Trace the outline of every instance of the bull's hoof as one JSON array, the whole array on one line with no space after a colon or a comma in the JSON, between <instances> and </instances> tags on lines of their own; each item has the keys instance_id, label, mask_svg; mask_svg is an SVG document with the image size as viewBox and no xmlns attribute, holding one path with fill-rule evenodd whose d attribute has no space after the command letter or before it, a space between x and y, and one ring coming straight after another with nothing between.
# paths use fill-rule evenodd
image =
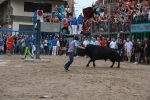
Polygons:
<instances>
[{"instance_id":1,"label":"bull's hoof","mask_svg":"<svg viewBox=\"0 0 150 100\"><path fill-rule=\"evenodd\" d=\"M119 68L121 67L116 67Z\"/></svg>"},{"instance_id":2,"label":"bull's hoof","mask_svg":"<svg viewBox=\"0 0 150 100\"><path fill-rule=\"evenodd\" d=\"M110 68L113 68L113 66L110 66Z\"/></svg>"},{"instance_id":3,"label":"bull's hoof","mask_svg":"<svg viewBox=\"0 0 150 100\"><path fill-rule=\"evenodd\" d=\"M86 67L89 67L89 65L86 65Z\"/></svg>"},{"instance_id":4,"label":"bull's hoof","mask_svg":"<svg viewBox=\"0 0 150 100\"><path fill-rule=\"evenodd\" d=\"M96 65L93 65L94 69Z\"/></svg>"}]
</instances>

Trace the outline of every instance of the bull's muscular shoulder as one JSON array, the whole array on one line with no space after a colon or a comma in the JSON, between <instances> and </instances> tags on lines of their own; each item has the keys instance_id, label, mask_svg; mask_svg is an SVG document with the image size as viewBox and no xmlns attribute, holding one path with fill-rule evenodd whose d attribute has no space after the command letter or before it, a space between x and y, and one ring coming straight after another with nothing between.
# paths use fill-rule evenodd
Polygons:
<instances>
[{"instance_id":1,"label":"bull's muscular shoulder","mask_svg":"<svg viewBox=\"0 0 150 100\"><path fill-rule=\"evenodd\" d=\"M86 47L89 52L96 52L101 51L101 53L104 52L116 52L114 49L103 46L91 45L89 45Z\"/></svg>"}]
</instances>

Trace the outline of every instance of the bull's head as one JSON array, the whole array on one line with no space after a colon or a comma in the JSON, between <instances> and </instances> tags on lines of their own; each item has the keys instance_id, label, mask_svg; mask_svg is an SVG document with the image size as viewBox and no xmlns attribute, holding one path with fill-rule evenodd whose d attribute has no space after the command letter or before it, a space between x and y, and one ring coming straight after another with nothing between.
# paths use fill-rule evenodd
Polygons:
<instances>
[{"instance_id":1,"label":"bull's head","mask_svg":"<svg viewBox=\"0 0 150 100\"><path fill-rule=\"evenodd\" d=\"M84 56L86 53L86 46L84 46L85 49L78 48L78 53L80 56Z\"/></svg>"}]
</instances>

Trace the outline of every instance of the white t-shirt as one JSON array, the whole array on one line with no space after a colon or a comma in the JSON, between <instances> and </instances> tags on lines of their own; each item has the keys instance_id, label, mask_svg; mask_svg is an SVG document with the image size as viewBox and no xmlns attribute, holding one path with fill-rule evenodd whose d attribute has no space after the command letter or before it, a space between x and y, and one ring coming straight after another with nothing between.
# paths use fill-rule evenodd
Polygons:
<instances>
[{"instance_id":1,"label":"white t-shirt","mask_svg":"<svg viewBox=\"0 0 150 100\"><path fill-rule=\"evenodd\" d=\"M66 11L69 11L71 9L69 8L65 8Z\"/></svg>"},{"instance_id":2,"label":"white t-shirt","mask_svg":"<svg viewBox=\"0 0 150 100\"><path fill-rule=\"evenodd\" d=\"M112 41L110 44L110 48L115 49L116 45L116 42Z\"/></svg>"},{"instance_id":3,"label":"white t-shirt","mask_svg":"<svg viewBox=\"0 0 150 100\"><path fill-rule=\"evenodd\" d=\"M32 47L35 52L36 48L34 44L33 47Z\"/></svg>"},{"instance_id":4,"label":"white t-shirt","mask_svg":"<svg viewBox=\"0 0 150 100\"><path fill-rule=\"evenodd\" d=\"M40 46L42 48L44 48L42 43Z\"/></svg>"},{"instance_id":5,"label":"white t-shirt","mask_svg":"<svg viewBox=\"0 0 150 100\"><path fill-rule=\"evenodd\" d=\"M150 20L150 10L148 13L149 15L148 16L148 20Z\"/></svg>"},{"instance_id":6,"label":"white t-shirt","mask_svg":"<svg viewBox=\"0 0 150 100\"><path fill-rule=\"evenodd\" d=\"M125 43L125 47L127 51L127 52L131 52L133 45L134 44L130 41Z\"/></svg>"},{"instance_id":7,"label":"white t-shirt","mask_svg":"<svg viewBox=\"0 0 150 100\"><path fill-rule=\"evenodd\" d=\"M89 44L89 41L88 40L84 40L83 45L85 45L85 46Z\"/></svg>"},{"instance_id":8,"label":"white t-shirt","mask_svg":"<svg viewBox=\"0 0 150 100\"><path fill-rule=\"evenodd\" d=\"M57 42L57 46L60 46L60 42L58 40Z\"/></svg>"},{"instance_id":9,"label":"white t-shirt","mask_svg":"<svg viewBox=\"0 0 150 100\"><path fill-rule=\"evenodd\" d=\"M48 41L46 40L44 40L44 46L47 46Z\"/></svg>"}]
</instances>

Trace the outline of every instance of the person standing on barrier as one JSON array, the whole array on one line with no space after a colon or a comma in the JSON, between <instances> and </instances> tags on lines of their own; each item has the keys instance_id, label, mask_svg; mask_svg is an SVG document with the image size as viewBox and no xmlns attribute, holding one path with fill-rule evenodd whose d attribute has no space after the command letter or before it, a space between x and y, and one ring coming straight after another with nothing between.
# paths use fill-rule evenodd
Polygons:
<instances>
[{"instance_id":1,"label":"person standing on barrier","mask_svg":"<svg viewBox=\"0 0 150 100\"><path fill-rule=\"evenodd\" d=\"M54 37L54 39L52 41L52 56L56 56L56 49L57 45L56 47L57 43L56 37Z\"/></svg>"},{"instance_id":2,"label":"person standing on barrier","mask_svg":"<svg viewBox=\"0 0 150 100\"><path fill-rule=\"evenodd\" d=\"M77 33L80 34L81 34L82 30L83 23L84 17L83 18L81 13L77 19L79 27L79 29Z\"/></svg>"},{"instance_id":3,"label":"person standing on barrier","mask_svg":"<svg viewBox=\"0 0 150 100\"><path fill-rule=\"evenodd\" d=\"M34 58L32 54L30 53L30 49L31 45L30 47L31 41L31 40L27 34L25 40L24 38L25 44L25 50L23 59L26 59L27 54L28 54L32 57L30 58Z\"/></svg>"},{"instance_id":4,"label":"person standing on barrier","mask_svg":"<svg viewBox=\"0 0 150 100\"><path fill-rule=\"evenodd\" d=\"M50 37L48 41L48 54L51 55L52 47L52 38Z\"/></svg>"},{"instance_id":5,"label":"person standing on barrier","mask_svg":"<svg viewBox=\"0 0 150 100\"><path fill-rule=\"evenodd\" d=\"M77 20L75 16L70 20L70 26L72 27L73 35L77 34Z\"/></svg>"},{"instance_id":6,"label":"person standing on barrier","mask_svg":"<svg viewBox=\"0 0 150 100\"><path fill-rule=\"evenodd\" d=\"M70 70L68 70L70 65L73 63L74 57L74 53L76 49L77 46L77 48L86 49L84 47L78 46L77 41L78 43L79 37L77 36L75 36L75 39L71 42L68 50L69 56L69 61L65 64L63 68L65 68L63 69L67 72Z\"/></svg>"},{"instance_id":7,"label":"person standing on barrier","mask_svg":"<svg viewBox=\"0 0 150 100\"><path fill-rule=\"evenodd\" d=\"M144 51L145 63L145 65L147 65L149 61L150 64L150 40L149 38L146 44L145 43Z\"/></svg>"},{"instance_id":8,"label":"person standing on barrier","mask_svg":"<svg viewBox=\"0 0 150 100\"><path fill-rule=\"evenodd\" d=\"M4 50L4 41L2 37L0 35L0 53L2 54Z\"/></svg>"},{"instance_id":9,"label":"person standing on barrier","mask_svg":"<svg viewBox=\"0 0 150 100\"><path fill-rule=\"evenodd\" d=\"M131 62L132 51L133 43L129 40L131 39L127 38L127 42L125 44L125 51L127 51L127 54L128 62Z\"/></svg>"},{"instance_id":10,"label":"person standing on barrier","mask_svg":"<svg viewBox=\"0 0 150 100\"><path fill-rule=\"evenodd\" d=\"M36 46L36 41L34 36L32 34L31 42L33 43L31 44L32 50L32 55L36 54L35 53L36 48L35 44Z\"/></svg>"},{"instance_id":11,"label":"person standing on barrier","mask_svg":"<svg viewBox=\"0 0 150 100\"><path fill-rule=\"evenodd\" d=\"M63 38L63 43L62 41L63 48L62 46L63 55L66 56L66 52L67 46L68 45L67 42L66 38Z\"/></svg>"},{"instance_id":12,"label":"person standing on barrier","mask_svg":"<svg viewBox=\"0 0 150 100\"><path fill-rule=\"evenodd\" d=\"M47 55L48 45L48 38L46 37L44 41L44 54Z\"/></svg>"},{"instance_id":13,"label":"person standing on barrier","mask_svg":"<svg viewBox=\"0 0 150 100\"><path fill-rule=\"evenodd\" d=\"M13 37L14 44L13 47L13 54L17 53L17 36L15 34Z\"/></svg>"},{"instance_id":14,"label":"person standing on barrier","mask_svg":"<svg viewBox=\"0 0 150 100\"><path fill-rule=\"evenodd\" d=\"M58 57L59 53L60 47L60 42L58 37L55 39L57 40L56 49L56 54Z\"/></svg>"},{"instance_id":15,"label":"person standing on barrier","mask_svg":"<svg viewBox=\"0 0 150 100\"><path fill-rule=\"evenodd\" d=\"M110 43L110 48L115 49L116 45L116 42L114 37L113 39Z\"/></svg>"},{"instance_id":16,"label":"person standing on barrier","mask_svg":"<svg viewBox=\"0 0 150 100\"><path fill-rule=\"evenodd\" d=\"M12 56L11 55L13 51L13 46L14 40L13 42L13 37L9 35L7 42L7 48L8 52L7 50L8 56Z\"/></svg>"},{"instance_id":17,"label":"person standing on barrier","mask_svg":"<svg viewBox=\"0 0 150 100\"><path fill-rule=\"evenodd\" d=\"M133 53L135 57L135 60L134 64L138 64L140 59L140 44L138 42L134 41L134 40L133 38L134 43L133 44Z\"/></svg>"},{"instance_id":18,"label":"person standing on barrier","mask_svg":"<svg viewBox=\"0 0 150 100\"><path fill-rule=\"evenodd\" d=\"M7 38L5 33L3 38L4 40L4 53L6 53L7 45Z\"/></svg>"},{"instance_id":19,"label":"person standing on barrier","mask_svg":"<svg viewBox=\"0 0 150 100\"><path fill-rule=\"evenodd\" d=\"M119 56L123 56L123 42L120 38L120 40L118 40L117 47L118 45L117 52L121 55ZM122 61L123 61L123 60L122 59Z\"/></svg>"}]
</instances>

